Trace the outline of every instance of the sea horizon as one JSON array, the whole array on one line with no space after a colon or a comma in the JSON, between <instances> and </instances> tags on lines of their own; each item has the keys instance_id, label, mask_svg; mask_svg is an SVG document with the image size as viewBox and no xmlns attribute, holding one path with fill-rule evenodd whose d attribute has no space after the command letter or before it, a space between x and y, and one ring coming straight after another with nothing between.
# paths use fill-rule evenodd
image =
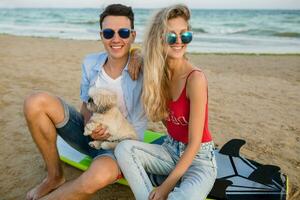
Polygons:
<instances>
[{"instance_id":1,"label":"sea horizon","mask_svg":"<svg viewBox=\"0 0 300 200\"><path fill-rule=\"evenodd\" d=\"M197 53L233 53L288 54L300 54L300 10L286 9L191 9L192 14L191 21L191 25L194 35L194 39L188 48L188 52ZM99 24L98 20L101 9L89 8L0 8L0 33L5 34L21 36L46 37L55 38L81 40L99 40ZM158 9L135 8L135 29L137 33L136 43L142 43L144 33L150 17Z\"/></svg>"}]
</instances>

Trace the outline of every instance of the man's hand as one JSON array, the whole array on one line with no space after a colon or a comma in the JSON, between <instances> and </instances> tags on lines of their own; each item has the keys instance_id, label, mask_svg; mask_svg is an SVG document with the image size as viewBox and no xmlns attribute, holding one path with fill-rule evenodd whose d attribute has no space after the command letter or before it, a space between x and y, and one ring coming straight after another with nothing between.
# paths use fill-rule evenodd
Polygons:
<instances>
[{"instance_id":1,"label":"man's hand","mask_svg":"<svg viewBox=\"0 0 300 200\"><path fill-rule=\"evenodd\" d=\"M129 74L132 79L133 80L137 80L138 78L139 73L142 67L143 60L141 54L141 50L137 48L135 48L131 50L130 54L130 58L128 68Z\"/></svg>"},{"instance_id":2,"label":"man's hand","mask_svg":"<svg viewBox=\"0 0 300 200\"><path fill-rule=\"evenodd\" d=\"M93 130L91 135L90 136L92 139L97 140L105 140L109 138L110 136L109 131L108 133L107 127L103 126L105 125L100 124L96 127L97 128Z\"/></svg>"},{"instance_id":3,"label":"man's hand","mask_svg":"<svg viewBox=\"0 0 300 200\"><path fill-rule=\"evenodd\" d=\"M152 190L152 191L149 195L149 200L163 200L167 199L169 192L165 190L162 186L160 186L156 188Z\"/></svg>"}]
</instances>

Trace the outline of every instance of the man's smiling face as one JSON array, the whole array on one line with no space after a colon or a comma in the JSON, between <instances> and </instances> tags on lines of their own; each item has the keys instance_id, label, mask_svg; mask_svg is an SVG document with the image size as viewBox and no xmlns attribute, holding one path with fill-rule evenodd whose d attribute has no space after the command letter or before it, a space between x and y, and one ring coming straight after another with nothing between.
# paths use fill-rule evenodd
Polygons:
<instances>
[{"instance_id":1,"label":"man's smiling face","mask_svg":"<svg viewBox=\"0 0 300 200\"><path fill-rule=\"evenodd\" d=\"M108 39L107 39L103 36L103 32L101 32L101 36L102 42L108 54L113 58L117 59L125 57L127 57L130 49L131 45L134 41L136 34L134 31L130 33L128 38L121 38L118 32L121 29L127 29L131 30L131 25L130 20L128 17L122 16L108 16L106 17L105 17L102 23L102 31L106 29L110 29L114 31L114 34L112 38Z\"/></svg>"}]
</instances>

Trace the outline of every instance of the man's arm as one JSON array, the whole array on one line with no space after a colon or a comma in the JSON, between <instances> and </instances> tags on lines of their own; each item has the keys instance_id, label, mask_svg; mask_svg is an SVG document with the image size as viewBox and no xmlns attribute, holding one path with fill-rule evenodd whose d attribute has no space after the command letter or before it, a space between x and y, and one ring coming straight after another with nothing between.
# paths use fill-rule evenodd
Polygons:
<instances>
[{"instance_id":1,"label":"man's arm","mask_svg":"<svg viewBox=\"0 0 300 200\"><path fill-rule=\"evenodd\" d=\"M90 68L87 68L86 66L87 58L86 58L83 63L82 66L82 75L80 89L80 99L82 100L82 104L80 109L80 113L81 113L84 119L84 127L90 119L93 113L88 110L87 105L88 100L89 96L88 93L90 82L88 76ZM92 132L91 138L95 140L104 140L108 138L109 136L109 134L106 127L102 126L102 124L99 124L97 128L94 130ZM90 65L89 63L88 66Z\"/></svg>"},{"instance_id":2,"label":"man's arm","mask_svg":"<svg viewBox=\"0 0 300 200\"><path fill-rule=\"evenodd\" d=\"M87 105L84 101L81 106L80 112L83 116L84 120L84 126L85 126L87 122L88 122L92 115L92 113L87 109Z\"/></svg>"}]
</instances>

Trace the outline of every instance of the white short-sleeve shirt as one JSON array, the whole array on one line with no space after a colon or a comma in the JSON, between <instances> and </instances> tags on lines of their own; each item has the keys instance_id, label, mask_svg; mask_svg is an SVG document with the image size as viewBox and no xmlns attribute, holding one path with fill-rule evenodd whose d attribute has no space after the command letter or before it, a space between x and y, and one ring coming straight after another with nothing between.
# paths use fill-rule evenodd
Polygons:
<instances>
[{"instance_id":1,"label":"white short-sleeve shirt","mask_svg":"<svg viewBox=\"0 0 300 200\"><path fill-rule=\"evenodd\" d=\"M128 114L127 107L126 109L123 92L121 85L121 83L122 75L115 79L113 79L107 74L103 68L102 68L99 73L97 78L95 84L96 87L105 88L110 90L116 93L117 95L117 102L119 108L124 117L126 118Z\"/></svg>"}]
</instances>

